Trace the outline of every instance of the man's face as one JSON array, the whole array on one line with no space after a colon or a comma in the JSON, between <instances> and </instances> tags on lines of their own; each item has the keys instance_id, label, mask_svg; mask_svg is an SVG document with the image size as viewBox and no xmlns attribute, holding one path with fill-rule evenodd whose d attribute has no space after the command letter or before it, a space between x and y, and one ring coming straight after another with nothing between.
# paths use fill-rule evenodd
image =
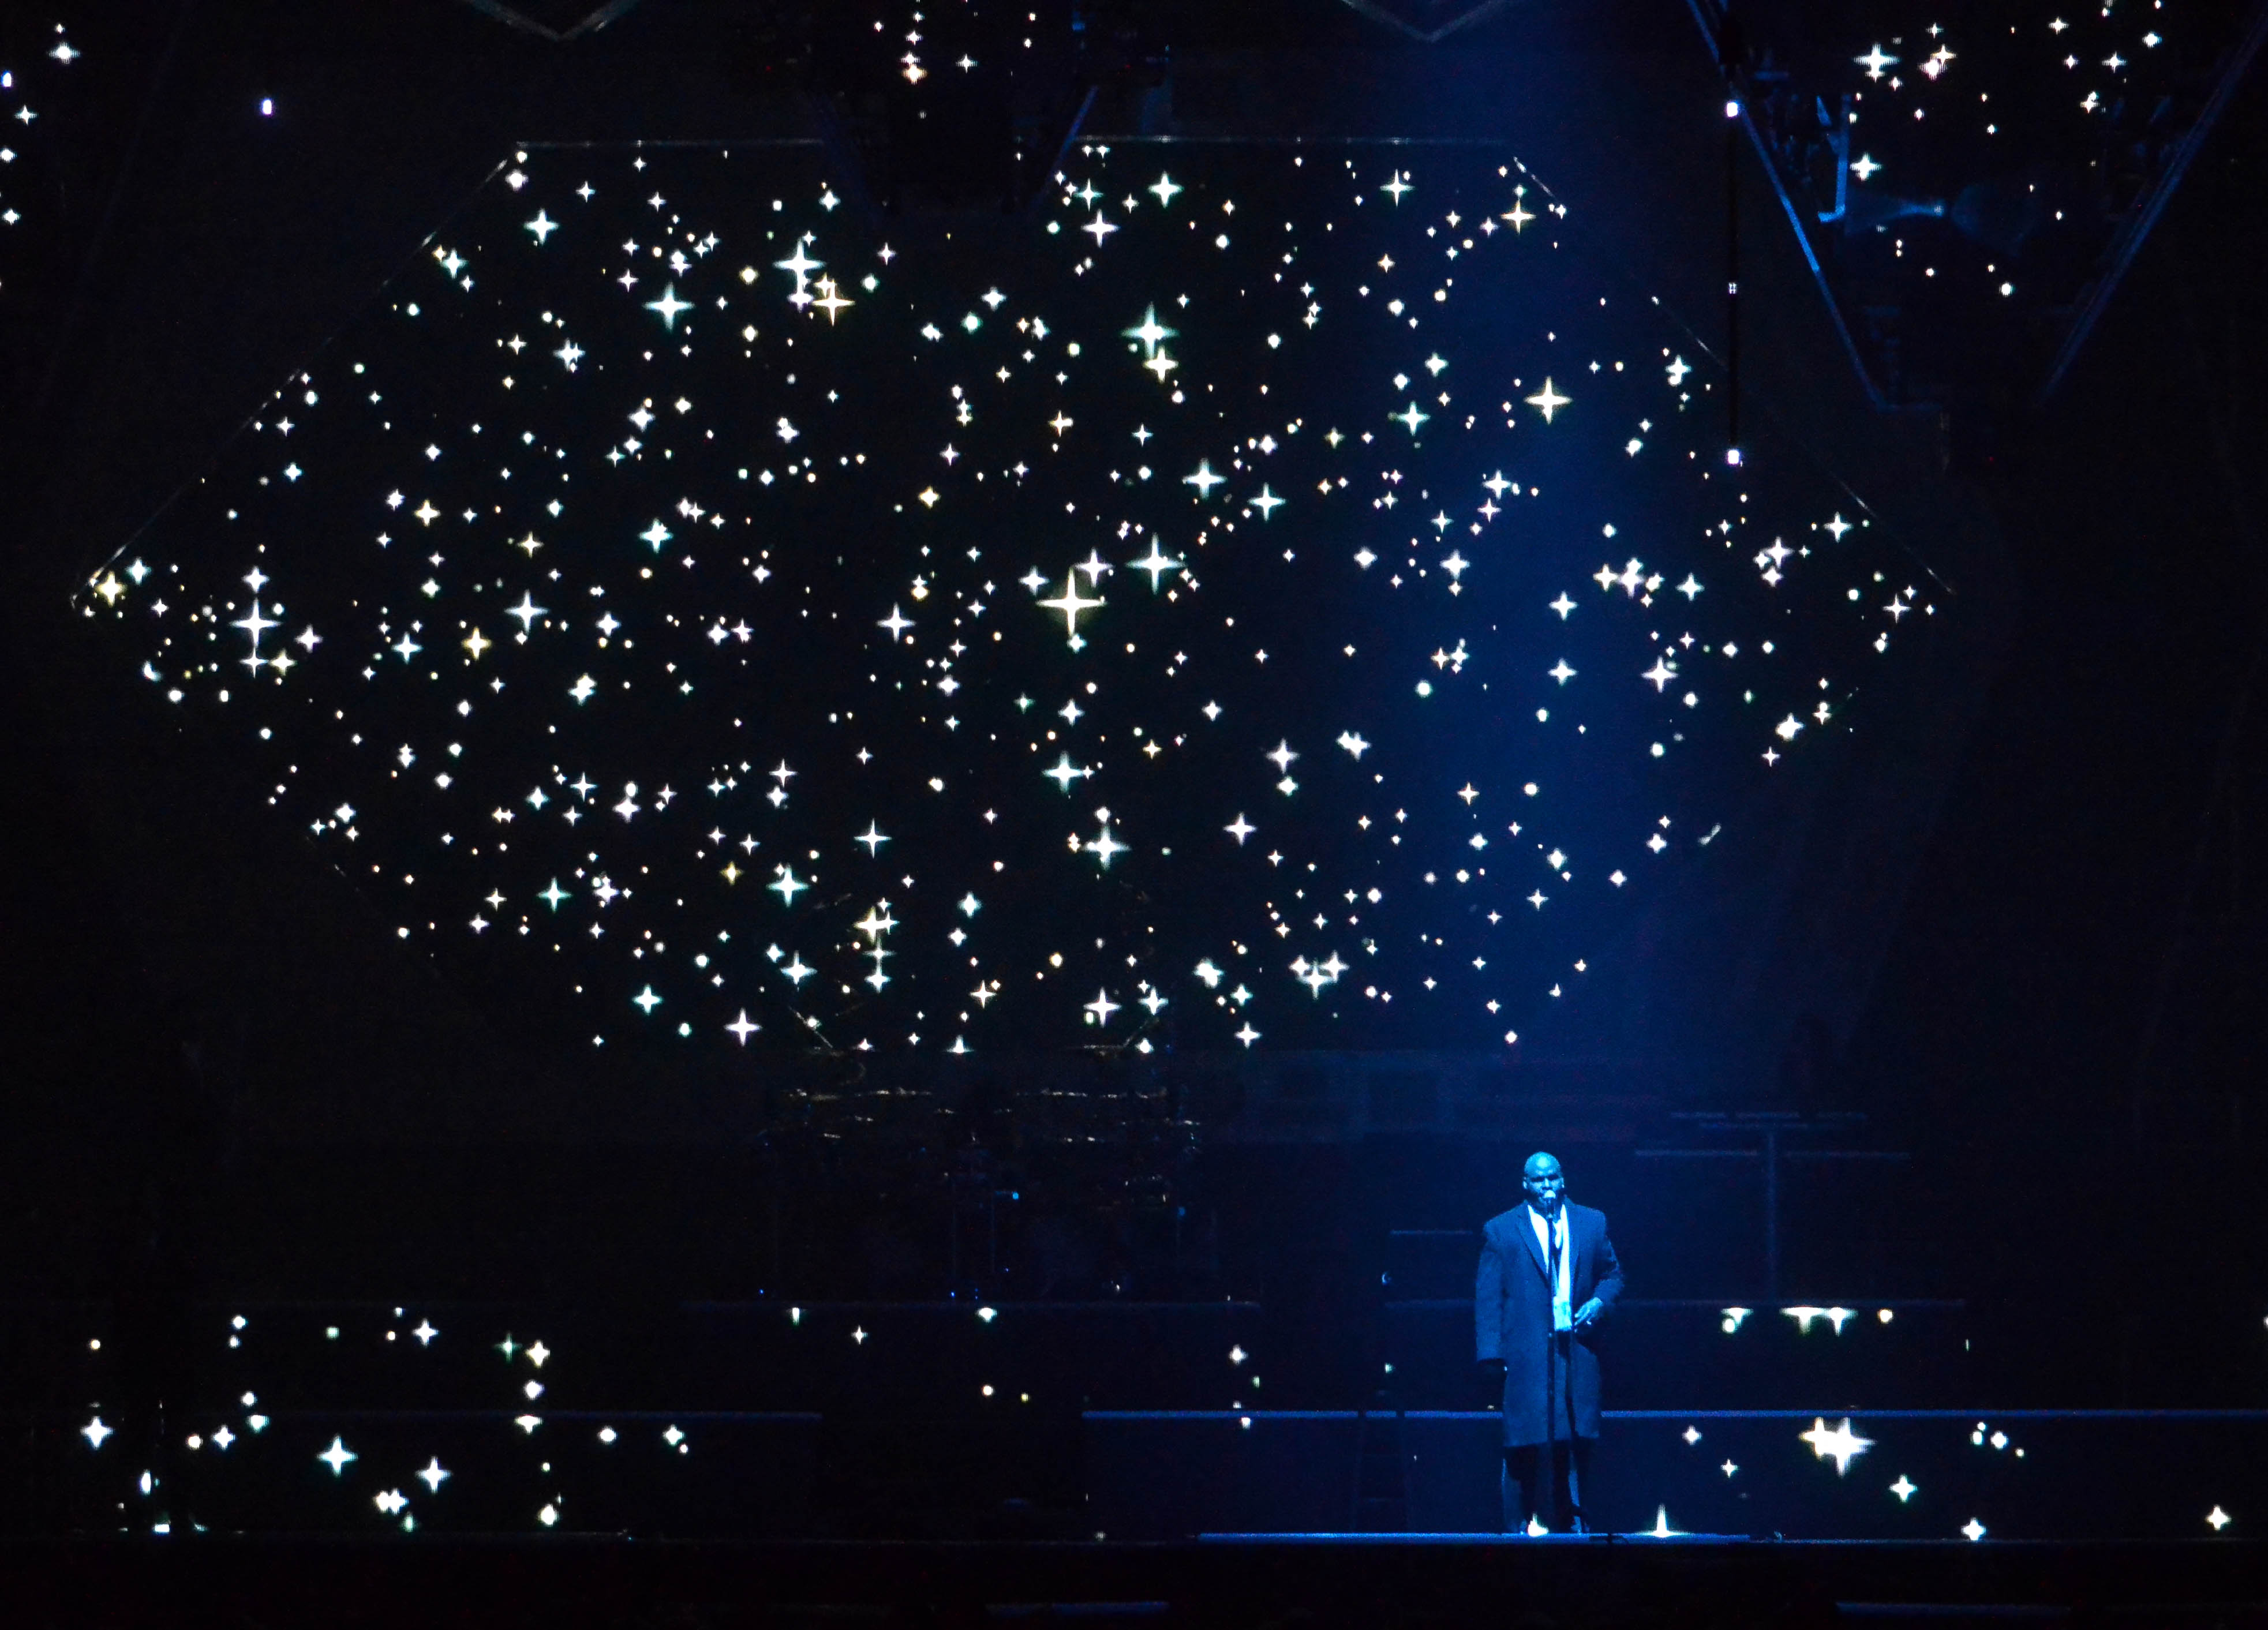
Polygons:
<instances>
[{"instance_id":1,"label":"man's face","mask_svg":"<svg viewBox=\"0 0 2268 1630\"><path fill-rule=\"evenodd\" d=\"M1526 1163L1523 1172L1523 1188L1535 1209L1547 1217L1556 1215L1564 1196L1565 1178L1558 1163L1549 1155L1537 1155Z\"/></svg>"}]
</instances>

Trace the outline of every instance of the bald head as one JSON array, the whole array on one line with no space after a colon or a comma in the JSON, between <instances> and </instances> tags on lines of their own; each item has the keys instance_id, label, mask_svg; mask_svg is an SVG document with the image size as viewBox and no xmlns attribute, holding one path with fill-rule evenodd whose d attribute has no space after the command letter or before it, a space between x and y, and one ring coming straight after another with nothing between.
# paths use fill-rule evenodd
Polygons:
<instances>
[{"instance_id":1,"label":"bald head","mask_svg":"<svg viewBox=\"0 0 2268 1630\"><path fill-rule=\"evenodd\" d=\"M1556 1216L1564 1199L1565 1179L1560 1163L1550 1153L1539 1151L1528 1157L1523 1167L1522 1186L1530 1203L1535 1210L1547 1218Z\"/></svg>"}]
</instances>

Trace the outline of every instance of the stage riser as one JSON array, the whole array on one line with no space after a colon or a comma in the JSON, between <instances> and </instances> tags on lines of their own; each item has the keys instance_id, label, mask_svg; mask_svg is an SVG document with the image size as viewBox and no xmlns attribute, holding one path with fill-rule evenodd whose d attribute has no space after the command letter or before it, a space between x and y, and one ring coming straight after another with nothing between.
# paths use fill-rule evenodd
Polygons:
<instances>
[{"instance_id":1,"label":"stage riser","mask_svg":"<svg viewBox=\"0 0 2268 1630\"><path fill-rule=\"evenodd\" d=\"M188 1371L173 1391L215 1409L251 1391L271 1408L491 1408L520 1403L526 1381L543 1384L552 1406L900 1413L984 1418L991 1396L1031 1397L1041 1409L1214 1408L1367 1402L1363 1393L1286 1399L1278 1367L1292 1361L1256 1303L1003 1303L983 1317L984 1303L798 1303L781 1299L625 1312L463 1304L393 1309L365 1304L199 1310L186 1337ZM1766 1408L1816 1399L1861 1400L1873 1408L1958 1406L1974 1395L1962 1308L1938 1303L1861 1303L1840 1323L1759 1307L1736 1320L1716 1304L1625 1303L1598 1337L1615 1407ZM1386 1303L1378 1362L1367 1384L1403 1408L1456 1409L1486 1406L1489 1383L1476 1368L1468 1301ZM119 1348L105 1311L94 1309L14 1353L0 1403L63 1391L94 1405L122 1394ZM1341 1339L1356 1354L1366 1345L1359 1325ZM526 1356L536 1341L548 1343L544 1366Z\"/></svg>"},{"instance_id":2,"label":"stage riser","mask_svg":"<svg viewBox=\"0 0 2268 1630\"><path fill-rule=\"evenodd\" d=\"M1802 1321L1775 1306L1755 1307L1736 1319L1721 1306L1637 1301L1619 1306L1596 1338L1613 1406L1635 1409L1677 1407L1766 1408L1812 1399L1861 1399L1875 1408L1956 1406L1975 1395L1962 1307L1956 1303L1859 1303L1839 1322L1818 1314ZM1385 1349L1392 1400L1405 1408L1467 1408L1488 1403L1486 1383L1476 1379L1470 1302L1446 1299L1386 1304Z\"/></svg>"},{"instance_id":3,"label":"stage riser","mask_svg":"<svg viewBox=\"0 0 2268 1630\"><path fill-rule=\"evenodd\" d=\"M1696 1413L1606 1419L1586 1502L1594 1528L1625 1531L1653 1528L1660 1511L1677 1531L1795 1538L1958 1540L1972 1517L1994 1538L2207 1538L2209 1512L2268 1513L2268 1413L2210 1419L1848 1414L1854 1435L1874 1441L1841 1472L1802 1438L1815 1418ZM1196 1533L1344 1531L1355 1525L1355 1473L1363 1424L1351 1413L1323 1415L1090 1416L1086 1473L1096 1527L1119 1538L1165 1538ZM1408 1460L1407 1530L1433 1532L1493 1531L1498 1524L1498 1421L1486 1412L1407 1417L1399 1428ZM1390 1443L1394 1421L1373 1417L1366 1429ZM1904 1476L1916 1490L1903 1502L1890 1487ZM1830 1431L1846 1417L1837 1410L1824 1416Z\"/></svg>"},{"instance_id":4,"label":"stage riser","mask_svg":"<svg viewBox=\"0 0 2268 1630\"><path fill-rule=\"evenodd\" d=\"M556 1413L530 1430L503 1413L309 1413L277 1416L223 1449L173 1443L156 1453L131 1422L97 1450L64 1419L18 1417L8 1423L13 1473L0 1494L0 1531L148 1532L162 1520L180 1532L401 1535L407 1516L423 1534L597 1532L651 1538L1163 1540L1211 1534L1316 1534L1353 1530L1357 1457L1366 1429L1390 1469L1395 1421L1351 1414L1101 1414L1073 1421L1003 1413L994 1423L870 1416ZM1661 1513L1678 1533L1799 1539L1957 1542L1973 1517L1993 1540L2208 1539L2215 1508L2233 1515L2236 1538L2268 1511L2268 1416L1852 1415L1852 1432L1873 1443L1840 1473L1802 1437L1815 1420L1776 1414L1609 1415L1586 1501L1594 1528L1626 1532L1652 1529ZM1406 1509L1369 1511L1366 1521L1419 1534L1493 1534L1498 1521L1498 1421L1484 1412L1408 1416L1398 1428L1408 1473ZM417 1475L437 1463L450 1474L436 1491ZM323 1457L335 1441L353 1457L334 1465ZM1890 1487L1904 1478L1914 1491L1902 1502Z\"/></svg>"}]
</instances>

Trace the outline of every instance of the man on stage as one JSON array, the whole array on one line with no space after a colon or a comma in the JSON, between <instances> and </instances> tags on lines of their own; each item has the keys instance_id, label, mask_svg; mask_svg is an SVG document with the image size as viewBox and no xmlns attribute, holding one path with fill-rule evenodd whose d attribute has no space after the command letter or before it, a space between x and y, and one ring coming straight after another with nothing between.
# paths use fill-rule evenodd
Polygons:
<instances>
[{"instance_id":1,"label":"man on stage","mask_svg":"<svg viewBox=\"0 0 2268 1630\"><path fill-rule=\"evenodd\" d=\"M1507 1532L1526 1529L1531 1520L1550 1531L1584 1532L1583 1499L1600 1421L1600 1365L1591 1342L1600 1320L1622 1292L1624 1281L1602 1211L1565 1202L1564 1173L1556 1156L1540 1152L1529 1156L1522 1171L1527 1203L1491 1219L1484 1226L1475 1290L1477 1359L1503 1368L1503 1527Z\"/></svg>"}]
</instances>

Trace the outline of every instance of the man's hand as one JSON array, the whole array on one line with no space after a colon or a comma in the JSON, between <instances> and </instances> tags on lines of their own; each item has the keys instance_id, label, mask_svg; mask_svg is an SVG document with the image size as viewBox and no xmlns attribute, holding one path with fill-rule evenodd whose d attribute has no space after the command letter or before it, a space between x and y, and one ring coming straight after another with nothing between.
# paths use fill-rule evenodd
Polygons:
<instances>
[{"instance_id":1,"label":"man's hand","mask_svg":"<svg viewBox=\"0 0 2268 1630\"><path fill-rule=\"evenodd\" d=\"M1592 1325L1603 1312L1603 1304L1596 1296L1587 1301L1575 1313L1572 1319L1574 1329L1584 1329Z\"/></svg>"}]
</instances>

